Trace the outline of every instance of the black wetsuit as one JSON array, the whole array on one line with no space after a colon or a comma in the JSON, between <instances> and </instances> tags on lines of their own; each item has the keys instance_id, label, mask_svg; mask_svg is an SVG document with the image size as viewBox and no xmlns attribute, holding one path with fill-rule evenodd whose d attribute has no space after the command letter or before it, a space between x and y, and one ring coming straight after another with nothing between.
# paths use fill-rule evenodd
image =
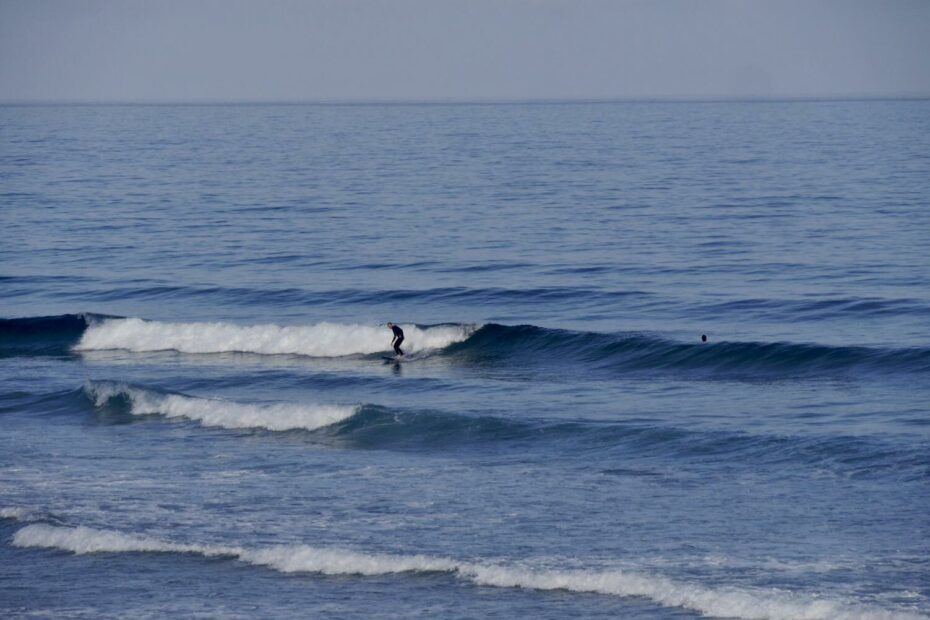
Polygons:
<instances>
[{"instance_id":1,"label":"black wetsuit","mask_svg":"<svg viewBox=\"0 0 930 620\"><path fill-rule=\"evenodd\" d=\"M396 325L391 326L394 336L393 345L396 355L404 355L403 351L400 349L400 345L404 340L404 333L402 329Z\"/></svg>"}]
</instances>

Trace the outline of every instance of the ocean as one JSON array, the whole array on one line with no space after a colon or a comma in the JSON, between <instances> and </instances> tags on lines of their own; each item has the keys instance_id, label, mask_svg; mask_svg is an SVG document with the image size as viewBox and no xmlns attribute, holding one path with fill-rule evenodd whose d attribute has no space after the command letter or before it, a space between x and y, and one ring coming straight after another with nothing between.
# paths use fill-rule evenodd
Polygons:
<instances>
[{"instance_id":1,"label":"ocean","mask_svg":"<svg viewBox=\"0 0 930 620\"><path fill-rule=\"evenodd\" d=\"M930 607L930 101L924 100L415 105L50 105L0 106L0 616L7 618L563 618L928 619ZM406 358L392 362L389 320L404 328Z\"/></svg>"}]
</instances>

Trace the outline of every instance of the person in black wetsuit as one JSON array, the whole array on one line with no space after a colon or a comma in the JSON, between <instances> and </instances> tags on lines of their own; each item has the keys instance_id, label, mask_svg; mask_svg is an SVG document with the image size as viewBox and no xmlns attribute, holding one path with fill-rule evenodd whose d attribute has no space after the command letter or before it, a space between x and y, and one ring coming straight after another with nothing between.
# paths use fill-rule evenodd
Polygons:
<instances>
[{"instance_id":1,"label":"person in black wetsuit","mask_svg":"<svg viewBox=\"0 0 930 620\"><path fill-rule=\"evenodd\" d=\"M402 329L392 323L388 322L387 327L391 329L394 336L392 341L392 345L397 355L400 356L404 355L403 351L400 349L400 345L404 340L404 333Z\"/></svg>"}]
</instances>

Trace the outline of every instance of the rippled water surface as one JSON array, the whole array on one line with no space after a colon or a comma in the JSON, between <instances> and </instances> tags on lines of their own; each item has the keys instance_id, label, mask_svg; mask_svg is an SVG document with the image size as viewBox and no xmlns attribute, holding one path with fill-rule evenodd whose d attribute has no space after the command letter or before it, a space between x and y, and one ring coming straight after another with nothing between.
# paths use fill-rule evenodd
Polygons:
<instances>
[{"instance_id":1,"label":"rippled water surface","mask_svg":"<svg viewBox=\"0 0 930 620\"><path fill-rule=\"evenodd\" d=\"M930 129L928 101L328 106L0 106L0 614L5 617L690 618L930 618ZM406 333L404 361L391 362L389 320Z\"/></svg>"}]
</instances>

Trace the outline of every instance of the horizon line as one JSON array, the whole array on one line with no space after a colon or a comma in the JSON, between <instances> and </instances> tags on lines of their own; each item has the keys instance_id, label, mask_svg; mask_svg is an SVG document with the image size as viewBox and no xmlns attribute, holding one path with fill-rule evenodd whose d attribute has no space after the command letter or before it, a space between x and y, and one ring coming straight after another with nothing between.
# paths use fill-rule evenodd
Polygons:
<instances>
[{"instance_id":1,"label":"horizon line","mask_svg":"<svg viewBox=\"0 0 930 620\"><path fill-rule=\"evenodd\" d=\"M920 93L890 95L829 95L767 96L695 96L572 98L505 98L445 99L441 98L405 99L258 99L224 100L220 99L110 100L77 99L65 100L22 99L0 100L0 106L6 107L53 106L387 106L466 105L470 106L487 105L549 105L574 104L660 103L740 103L795 102L914 101L930 99L930 93Z\"/></svg>"}]
</instances>

